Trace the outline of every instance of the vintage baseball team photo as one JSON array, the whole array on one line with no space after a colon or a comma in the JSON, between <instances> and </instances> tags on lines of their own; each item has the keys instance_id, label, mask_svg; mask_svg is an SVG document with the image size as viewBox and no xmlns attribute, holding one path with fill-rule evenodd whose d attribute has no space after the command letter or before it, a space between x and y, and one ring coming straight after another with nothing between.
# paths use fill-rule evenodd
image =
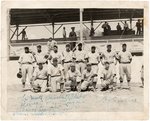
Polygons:
<instances>
[{"instance_id":1,"label":"vintage baseball team photo","mask_svg":"<svg viewBox=\"0 0 150 121\"><path fill-rule=\"evenodd\" d=\"M144 78L144 69L146 65L144 63L144 41L148 41L144 39L145 25L144 8L88 8L12 8L8 10L8 42L8 64L7 68L8 72L7 89L7 111L10 112L88 112L144 112L144 95L145 81L149 81Z\"/></svg>"}]
</instances>

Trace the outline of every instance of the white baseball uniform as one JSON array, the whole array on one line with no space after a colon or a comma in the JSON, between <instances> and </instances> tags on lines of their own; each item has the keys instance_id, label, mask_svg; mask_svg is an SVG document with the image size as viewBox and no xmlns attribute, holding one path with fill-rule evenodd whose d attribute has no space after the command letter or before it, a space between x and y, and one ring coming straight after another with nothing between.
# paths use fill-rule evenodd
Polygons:
<instances>
[{"instance_id":1,"label":"white baseball uniform","mask_svg":"<svg viewBox=\"0 0 150 121\"><path fill-rule=\"evenodd\" d=\"M92 86L93 82L97 82L97 79L99 78L95 77L91 77L96 73L91 70L89 73L87 70L84 70L82 76L83 81L81 85L81 90L85 90L90 86Z\"/></svg>"},{"instance_id":2,"label":"white baseball uniform","mask_svg":"<svg viewBox=\"0 0 150 121\"><path fill-rule=\"evenodd\" d=\"M57 84L60 83L65 83L63 81L64 77L63 73L64 67L63 69L62 65L58 64L57 67L56 67L52 65L48 68L48 73L50 77L50 82L52 90L52 92L56 92L57 90Z\"/></svg>"},{"instance_id":3,"label":"white baseball uniform","mask_svg":"<svg viewBox=\"0 0 150 121\"><path fill-rule=\"evenodd\" d=\"M53 58L57 58L58 62L58 64L61 64L62 58L62 54L60 52L56 52L56 53L53 51L51 51L49 56L51 57L51 64L53 59Z\"/></svg>"},{"instance_id":4,"label":"white baseball uniform","mask_svg":"<svg viewBox=\"0 0 150 121\"><path fill-rule=\"evenodd\" d=\"M85 62L86 52L83 50L79 51L81 50L76 50L74 53L73 57L76 59L76 67L81 73L82 74L86 66L84 62Z\"/></svg>"},{"instance_id":5,"label":"white baseball uniform","mask_svg":"<svg viewBox=\"0 0 150 121\"><path fill-rule=\"evenodd\" d=\"M22 82L25 83L26 81L27 74L28 74L28 78L30 82L32 81L33 67L33 65L32 65L35 61L35 60L32 54L30 53L25 53L21 55L18 62L19 62L20 66L21 66L22 76Z\"/></svg>"},{"instance_id":6,"label":"white baseball uniform","mask_svg":"<svg viewBox=\"0 0 150 121\"><path fill-rule=\"evenodd\" d=\"M48 40L47 44L48 50L48 55L51 51L52 50L53 50L54 45L57 45L57 42L54 40L53 39L50 43Z\"/></svg>"},{"instance_id":7,"label":"white baseball uniform","mask_svg":"<svg viewBox=\"0 0 150 121\"><path fill-rule=\"evenodd\" d=\"M46 67L45 67L41 70L38 68L36 68L33 74L33 78L35 78L34 82L33 83L34 85L42 87L41 88L41 92L45 92L47 88L48 75L48 71Z\"/></svg>"},{"instance_id":8,"label":"white baseball uniform","mask_svg":"<svg viewBox=\"0 0 150 121\"><path fill-rule=\"evenodd\" d=\"M34 56L37 64L41 63L44 64L46 63L46 58L45 57L46 53L45 53L41 51L42 52L36 52Z\"/></svg>"},{"instance_id":9,"label":"white baseball uniform","mask_svg":"<svg viewBox=\"0 0 150 121\"><path fill-rule=\"evenodd\" d=\"M128 51L122 52L124 51L120 51L118 54L118 58L120 61L119 70L120 74L120 78L122 78L122 81L125 74L127 78L127 80L131 80L131 68L130 59L132 59L132 56L130 52Z\"/></svg>"},{"instance_id":10,"label":"white baseball uniform","mask_svg":"<svg viewBox=\"0 0 150 121\"><path fill-rule=\"evenodd\" d=\"M87 60L88 58L89 63L91 63L91 67L93 72L96 74L98 73L98 64L100 61L100 57L98 52L93 53L89 52L86 56Z\"/></svg>"}]
</instances>

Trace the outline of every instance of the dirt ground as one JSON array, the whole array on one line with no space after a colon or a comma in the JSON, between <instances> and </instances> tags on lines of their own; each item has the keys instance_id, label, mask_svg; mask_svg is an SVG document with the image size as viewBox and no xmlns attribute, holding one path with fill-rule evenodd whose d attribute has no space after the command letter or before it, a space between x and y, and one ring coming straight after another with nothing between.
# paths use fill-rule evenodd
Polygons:
<instances>
[{"instance_id":1,"label":"dirt ground","mask_svg":"<svg viewBox=\"0 0 150 121\"><path fill-rule=\"evenodd\" d=\"M30 91L21 92L21 82L18 78L17 80L16 74L18 70L18 65L16 61L12 61L8 63L8 68L9 66L8 73L8 79L7 84L8 84L7 88L8 92L7 99L7 108L8 112L116 112L139 112L143 111L143 98L144 100L143 93L143 88L138 87L141 85L140 74L140 70L141 64L140 62L141 58L134 57L133 61L132 67L132 71L131 90L123 89L122 90L118 89L112 92L107 91L103 92L102 93L99 89L95 92L71 92L59 93L61 92L53 93L48 92L44 93L34 93ZM138 66L134 66L133 64L135 64Z\"/></svg>"}]
</instances>

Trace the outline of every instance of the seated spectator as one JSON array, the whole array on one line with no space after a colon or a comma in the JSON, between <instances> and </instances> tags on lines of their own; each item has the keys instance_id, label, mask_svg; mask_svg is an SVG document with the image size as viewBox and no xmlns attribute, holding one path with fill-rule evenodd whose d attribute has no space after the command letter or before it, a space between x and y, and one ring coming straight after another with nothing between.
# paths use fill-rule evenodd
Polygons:
<instances>
[{"instance_id":1,"label":"seated spectator","mask_svg":"<svg viewBox=\"0 0 150 121\"><path fill-rule=\"evenodd\" d=\"M104 30L104 36L105 36L110 34L111 28L109 24L107 23L109 22L105 22L102 26L102 27Z\"/></svg>"},{"instance_id":2,"label":"seated spectator","mask_svg":"<svg viewBox=\"0 0 150 121\"><path fill-rule=\"evenodd\" d=\"M118 36L119 34L120 36L122 28L121 27L119 23L118 24L116 27Z\"/></svg>"}]
</instances>

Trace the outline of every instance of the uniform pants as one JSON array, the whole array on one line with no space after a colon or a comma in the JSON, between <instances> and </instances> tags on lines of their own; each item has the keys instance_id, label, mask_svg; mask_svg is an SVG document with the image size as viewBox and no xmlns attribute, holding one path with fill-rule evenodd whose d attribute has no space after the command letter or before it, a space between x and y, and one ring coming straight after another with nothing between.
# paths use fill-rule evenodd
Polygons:
<instances>
[{"instance_id":1,"label":"uniform pants","mask_svg":"<svg viewBox=\"0 0 150 121\"><path fill-rule=\"evenodd\" d=\"M119 81L123 81L124 75L126 75L127 79L127 81L131 80L131 65L129 64L122 64L122 62L119 66L119 70L120 78L121 80Z\"/></svg>"},{"instance_id":2,"label":"uniform pants","mask_svg":"<svg viewBox=\"0 0 150 121\"><path fill-rule=\"evenodd\" d=\"M104 89L105 88L109 87L109 85L113 84L113 80L108 79L106 80L102 80L101 85Z\"/></svg>"},{"instance_id":3,"label":"uniform pants","mask_svg":"<svg viewBox=\"0 0 150 121\"><path fill-rule=\"evenodd\" d=\"M79 62L81 63L77 63L76 66L76 68L80 71L81 75L85 69L86 65L85 63Z\"/></svg>"},{"instance_id":4,"label":"uniform pants","mask_svg":"<svg viewBox=\"0 0 150 121\"><path fill-rule=\"evenodd\" d=\"M57 76L59 77L51 77L51 83L50 81L51 87L52 92L56 92L57 90L57 85L63 83L64 83L61 76Z\"/></svg>"},{"instance_id":5,"label":"uniform pants","mask_svg":"<svg viewBox=\"0 0 150 121\"><path fill-rule=\"evenodd\" d=\"M71 63L64 63L64 68L65 78L66 76L66 75L68 71L70 68Z\"/></svg>"},{"instance_id":6,"label":"uniform pants","mask_svg":"<svg viewBox=\"0 0 150 121\"><path fill-rule=\"evenodd\" d=\"M81 85L81 90L86 90L89 86L93 86L93 82L95 82L96 83L98 79L97 77L93 77L95 78L91 78L88 80L84 80Z\"/></svg>"},{"instance_id":7,"label":"uniform pants","mask_svg":"<svg viewBox=\"0 0 150 121\"><path fill-rule=\"evenodd\" d=\"M98 65L92 65L91 67L94 74L98 74Z\"/></svg>"},{"instance_id":8,"label":"uniform pants","mask_svg":"<svg viewBox=\"0 0 150 121\"><path fill-rule=\"evenodd\" d=\"M21 66L22 74L22 83L25 83L27 78L27 74L28 76L28 78L30 82L32 81L33 67L33 65L31 64L24 64Z\"/></svg>"},{"instance_id":9,"label":"uniform pants","mask_svg":"<svg viewBox=\"0 0 150 121\"><path fill-rule=\"evenodd\" d=\"M47 80L40 79L36 79L34 82L34 85L38 87L38 86L42 89L39 91L44 92L45 92L47 88Z\"/></svg>"}]
</instances>

